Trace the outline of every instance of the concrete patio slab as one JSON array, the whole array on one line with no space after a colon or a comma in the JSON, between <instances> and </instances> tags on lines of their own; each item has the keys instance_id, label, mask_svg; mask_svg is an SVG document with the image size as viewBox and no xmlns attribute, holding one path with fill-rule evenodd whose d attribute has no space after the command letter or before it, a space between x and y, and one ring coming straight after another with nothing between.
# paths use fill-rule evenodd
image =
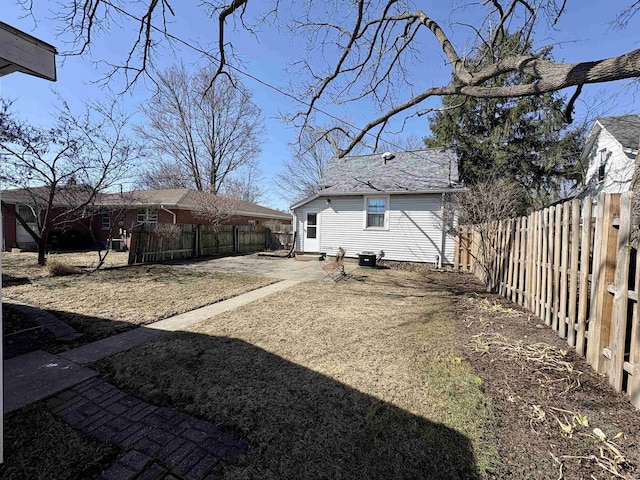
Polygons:
<instances>
[{"instance_id":1,"label":"concrete patio slab","mask_svg":"<svg viewBox=\"0 0 640 480\"><path fill-rule=\"evenodd\" d=\"M66 389L97 375L95 371L78 365L59 356L38 350L3 362L4 370L4 409L5 413L13 411Z\"/></svg>"},{"instance_id":2,"label":"concrete patio slab","mask_svg":"<svg viewBox=\"0 0 640 480\"><path fill-rule=\"evenodd\" d=\"M324 282L333 282L321 268L321 263L315 256L315 260L302 261L291 258L273 257L256 254L217 258L185 264L193 268L215 271L272 277L285 280ZM345 265L345 270L348 275L359 266L355 262L347 261Z\"/></svg>"}]
</instances>

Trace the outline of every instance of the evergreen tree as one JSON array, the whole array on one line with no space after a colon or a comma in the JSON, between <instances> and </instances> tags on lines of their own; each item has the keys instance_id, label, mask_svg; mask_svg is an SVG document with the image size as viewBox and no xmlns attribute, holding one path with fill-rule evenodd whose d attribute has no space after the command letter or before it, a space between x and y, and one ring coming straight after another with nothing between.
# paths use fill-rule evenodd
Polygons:
<instances>
[{"instance_id":1,"label":"evergreen tree","mask_svg":"<svg viewBox=\"0 0 640 480\"><path fill-rule=\"evenodd\" d=\"M424 139L428 147L455 147L460 157L459 164L460 177L468 185L499 179L510 180L522 186L527 194L519 208L521 212L531 207L536 207L560 198L564 190L581 179L582 170L578 162L584 139L584 127L568 129L564 118L565 98L555 93L546 93L538 96L504 99L477 99L459 96L444 97L443 110L436 113L429 122L432 135ZM523 47L521 35L515 34L506 37L496 46L485 45L469 62L473 64L474 58L483 59L474 65L476 72L488 63L496 62ZM519 72L495 77L492 85L503 86L534 82ZM539 57L550 58L549 50L536 53ZM534 54L530 41L524 48L527 53ZM460 84L454 76L453 85Z\"/></svg>"}]
</instances>

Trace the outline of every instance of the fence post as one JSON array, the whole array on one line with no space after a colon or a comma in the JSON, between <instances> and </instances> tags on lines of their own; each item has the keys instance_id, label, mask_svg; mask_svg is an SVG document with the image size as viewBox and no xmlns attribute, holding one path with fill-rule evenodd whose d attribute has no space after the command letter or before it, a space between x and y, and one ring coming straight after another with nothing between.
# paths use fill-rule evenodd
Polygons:
<instances>
[{"instance_id":1,"label":"fence post","mask_svg":"<svg viewBox=\"0 0 640 480\"><path fill-rule=\"evenodd\" d=\"M599 333L596 333L596 325L600 323L597 318L598 304L600 300L599 294L600 272L603 267L601 261L601 257L603 230L603 224L605 208L605 194L601 194L596 198L595 215L594 246L593 251L591 293L591 297L587 327L587 362L594 367L600 354L596 345L599 343Z\"/></svg>"},{"instance_id":2,"label":"fence post","mask_svg":"<svg viewBox=\"0 0 640 480\"><path fill-rule=\"evenodd\" d=\"M638 250L636 249L635 279L634 290L636 301L633 308L632 325L630 335L630 343L629 362L631 369L628 379L627 392L630 398L631 402L636 408L640 409L640 316L639 312L640 308L640 258L638 258Z\"/></svg>"},{"instance_id":3,"label":"fence post","mask_svg":"<svg viewBox=\"0 0 640 480\"><path fill-rule=\"evenodd\" d=\"M552 323L554 307L553 302L553 278L554 242L554 230L556 226L555 221L555 214L556 206L549 207L547 239L547 258L546 281L545 319L545 324L550 327Z\"/></svg>"},{"instance_id":4,"label":"fence post","mask_svg":"<svg viewBox=\"0 0 640 480\"><path fill-rule=\"evenodd\" d=\"M140 233L138 228L139 227L135 226L131 228L130 233L131 237L130 240L128 258L128 264L131 265L135 263L139 240Z\"/></svg>"},{"instance_id":5,"label":"fence post","mask_svg":"<svg viewBox=\"0 0 640 480\"><path fill-rule=\"evenodd\" d=\"M527 247L526 245L527 225L527 217L520 217L518 220L518 234L520 237L518 244L518 255L517 259L518 263L518 279L516 285L517 302L519 306L524 304L524 275L525 265L524 260Z\"/></svg>"},{"instance_id":6,"label":"fence post","mask_svg":"<svg viewBox=\"0 0 640 480\"><path fill-rule=\"evenodd\" d=\"M561 245L562 223L562 216L563 204L556 205L555 214L554 245L554 273L553 313L551 325L553 330L557 331L558 329L560 306L560 290L561 268Z\"/></svg>"},{"instance_id":7,"label":"fence post","mask_svg":"<svg viewBox=\"0 0 640 480\"><path fill-rule=\"evenodd\" d=\"M568 266L569 258L569 237L570 215L570 202L563 203L562 216L561 264L560 269L561 276L560 283L560 297L558 325L558 335L562 338L566 338L567 326L567 309L568 287L568 278L569 270Z\"/></svg>"},{"instance_id":8,"label":"fence post","mask_svg":"<svg viewBox=\"0 0 640 480\"><path fill-rule=\"evenodd\" d=\"M588 359L593 368L600 373L605 373L608 369L608 360L603 354L603 348L609 344L613 299L608 290L608 286L613 282L615 274L615 258L617 251L617 231L613 224L614 217L619 215L620 194L615 194L603 195L598 197L598 217L595 223L601 227L596 229L596 238L600 239L596 244L598 256L594 255L594 262L598 262L598 277L595 282L595 311L590 317L588 335Z\"/></svg>"},{"instance_id":9,"label":"fence post","mask_svg":"<svg viewBox=\"0 0 640 480\"><path fill-rule=\"evenodd\" d=\"M569 295L568 321L567 326L568 330L567 341L570 346L574 346L576 337L577 304L578 282L578 266L580 251L580 200L574 199L571 203L571 243L570 266Z\"/></svg>"},{"instance_id":10,"label":"fence post","mask_svg":"<svg viewBox=\"0 0 640 480\"><path fill-rule=\"evenodd\" d=\"M609 381L618 393L622 391L627 327L628 299L628 285L630 261L631 206L633 193L628 192L621 195L620 202L620 219L617 246L614 292L614 301L609 346L611 354L609 369Z\"/></svg>"},{"instance_id":11,"label":"fence post","mask_svg":"<svg viewBox=\"0 0 640 480\"><path fill-rule=\"evenodd\" d=\"M533 286L534 246L534 237L535 239L534 230L534 213L531 213L528 217L527 237L526 266L525 293L525 308L531 311L533 310L533 291L532 284Z\"/></svg>"},{"instance_id":12,"label":"fence post","mask_svg":"<svg viewBox=\"0 0 640 480\"><path fill-rule=\"evenodd\" d=\"M459 226L457 228L457 234L454 239L454 270L460 270L460 263L461 243L461 238L463 227Z\"/></svg>"},{"instance_id":13,"label":"fence post","mask_svg":"<svg viewBox=\"0 0 640 480\"><path fill-rule=\"evenodd\" d=\"M542 250L540 274L541 278L540 287L540 318L546 320L548 311L547 296L547 285L548 277L547 273L548 261L548 234L550 210L549 208L545 208L542 212L543 218L541 236L542 234Z\"/></svg>"},{"instance_id":14,"label":"fence post","mask_svg":"<svg viewBox=\"0 0 640 480\"><path fill-rule=\"evenodd\" d=\"M537 211L536 228L536 253L535 276L536 280L535 293L535 313L540 319L542 316L542 273L543 245L542 243L544 227L544 218L543 211Z\"/></svg>"},{"instance_id":15,"label":"fence post","mask_svg":"<svg viewBox=\"0 0 640 480\"><path fill-rule=\"evenodd\" d=\"M580 356L585 356L586 333L586 325L589 293L588 289L589 283L591 245L592 207L592 200L590 196L583 200L582 211L582 234L581 243L579 297L577 327L576 350Z\"/></svg>"},{"instance_id":16,"label":"fence post","mask_svg":"<svg viewBox=\"0 0 640 480\"><path fill-rule=\"evenodd\" d=\"M509 219L508 252L508 261L507 284L505 295L508 299L513 299L515 289L513 284L514 272L514 263L516 247L516 240L515 242L516 234L516 219Z\"/></svg>"},{"instance_id":17,"label":"fence post","mask_svg":"<svg viewBox=\"0 0 640 480\"><path fill-rule=\"evenodd\" d=\"M508 266L509 252L510 220L504 220L500 222L501 240L500 247L501 251L500 260L500 280L499 291L502 296L506 296L508 283Z\"/></svg>"}]
</instances>

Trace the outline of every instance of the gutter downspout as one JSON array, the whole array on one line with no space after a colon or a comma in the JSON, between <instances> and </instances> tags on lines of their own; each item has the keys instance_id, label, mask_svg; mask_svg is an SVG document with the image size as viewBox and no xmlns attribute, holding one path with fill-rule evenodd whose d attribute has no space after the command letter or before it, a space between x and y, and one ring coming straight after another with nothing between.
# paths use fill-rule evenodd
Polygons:
<instances>
[{"instance_id":1,"label":"gutter downspout","mask_svg":"<svg viewBox=\"0 0 640 480\"><path fill-rule=\"evenodd\" d=\"M160 205L160 209L171 214L173 218L172 224L176 224L176 214L173 212L165 208L164 205Z\"/></svg>"}]
</instances>

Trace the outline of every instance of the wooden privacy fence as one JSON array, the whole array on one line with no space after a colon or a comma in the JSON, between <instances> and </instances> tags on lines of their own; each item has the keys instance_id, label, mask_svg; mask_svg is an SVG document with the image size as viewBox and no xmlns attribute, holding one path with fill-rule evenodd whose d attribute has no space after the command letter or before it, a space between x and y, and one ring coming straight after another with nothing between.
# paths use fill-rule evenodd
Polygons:
<instances>
[{"instance_id":1,"label":"wooden privacy fence","mask_svg":"<svg viewBox=\"0 0 640 480\"><path fill-rule=\"evenodd\" d=\"M156 226L145 224L136 227L132 230L130 244L128 264L147 263L186 259L202 256L226 254L247 253L270 249L284 248L267 228L248 225L237 226L227 225L215 227L204 225L197 225L181 224Z\"/></svg>"},{"instance_id":2,"label":"wooden privacy fence","mask_svg":"<svg viewBox=\"0 0 640 480\"><path fill-rule=\"evenodd\" d=\"M456 268L474 273L494 291L529 310L552 328L597 371L607 375L612 386L619 392L625 392L636 407L640 409L640 316L638 299L640 295L640 268L637 248L631 246L631 237L639 232L631 210L633 193L609 195L603 193L595 199L573 200L532 213L528 216L480 225L459 227L454 254Z\"/></svg>"}]
</instances>

